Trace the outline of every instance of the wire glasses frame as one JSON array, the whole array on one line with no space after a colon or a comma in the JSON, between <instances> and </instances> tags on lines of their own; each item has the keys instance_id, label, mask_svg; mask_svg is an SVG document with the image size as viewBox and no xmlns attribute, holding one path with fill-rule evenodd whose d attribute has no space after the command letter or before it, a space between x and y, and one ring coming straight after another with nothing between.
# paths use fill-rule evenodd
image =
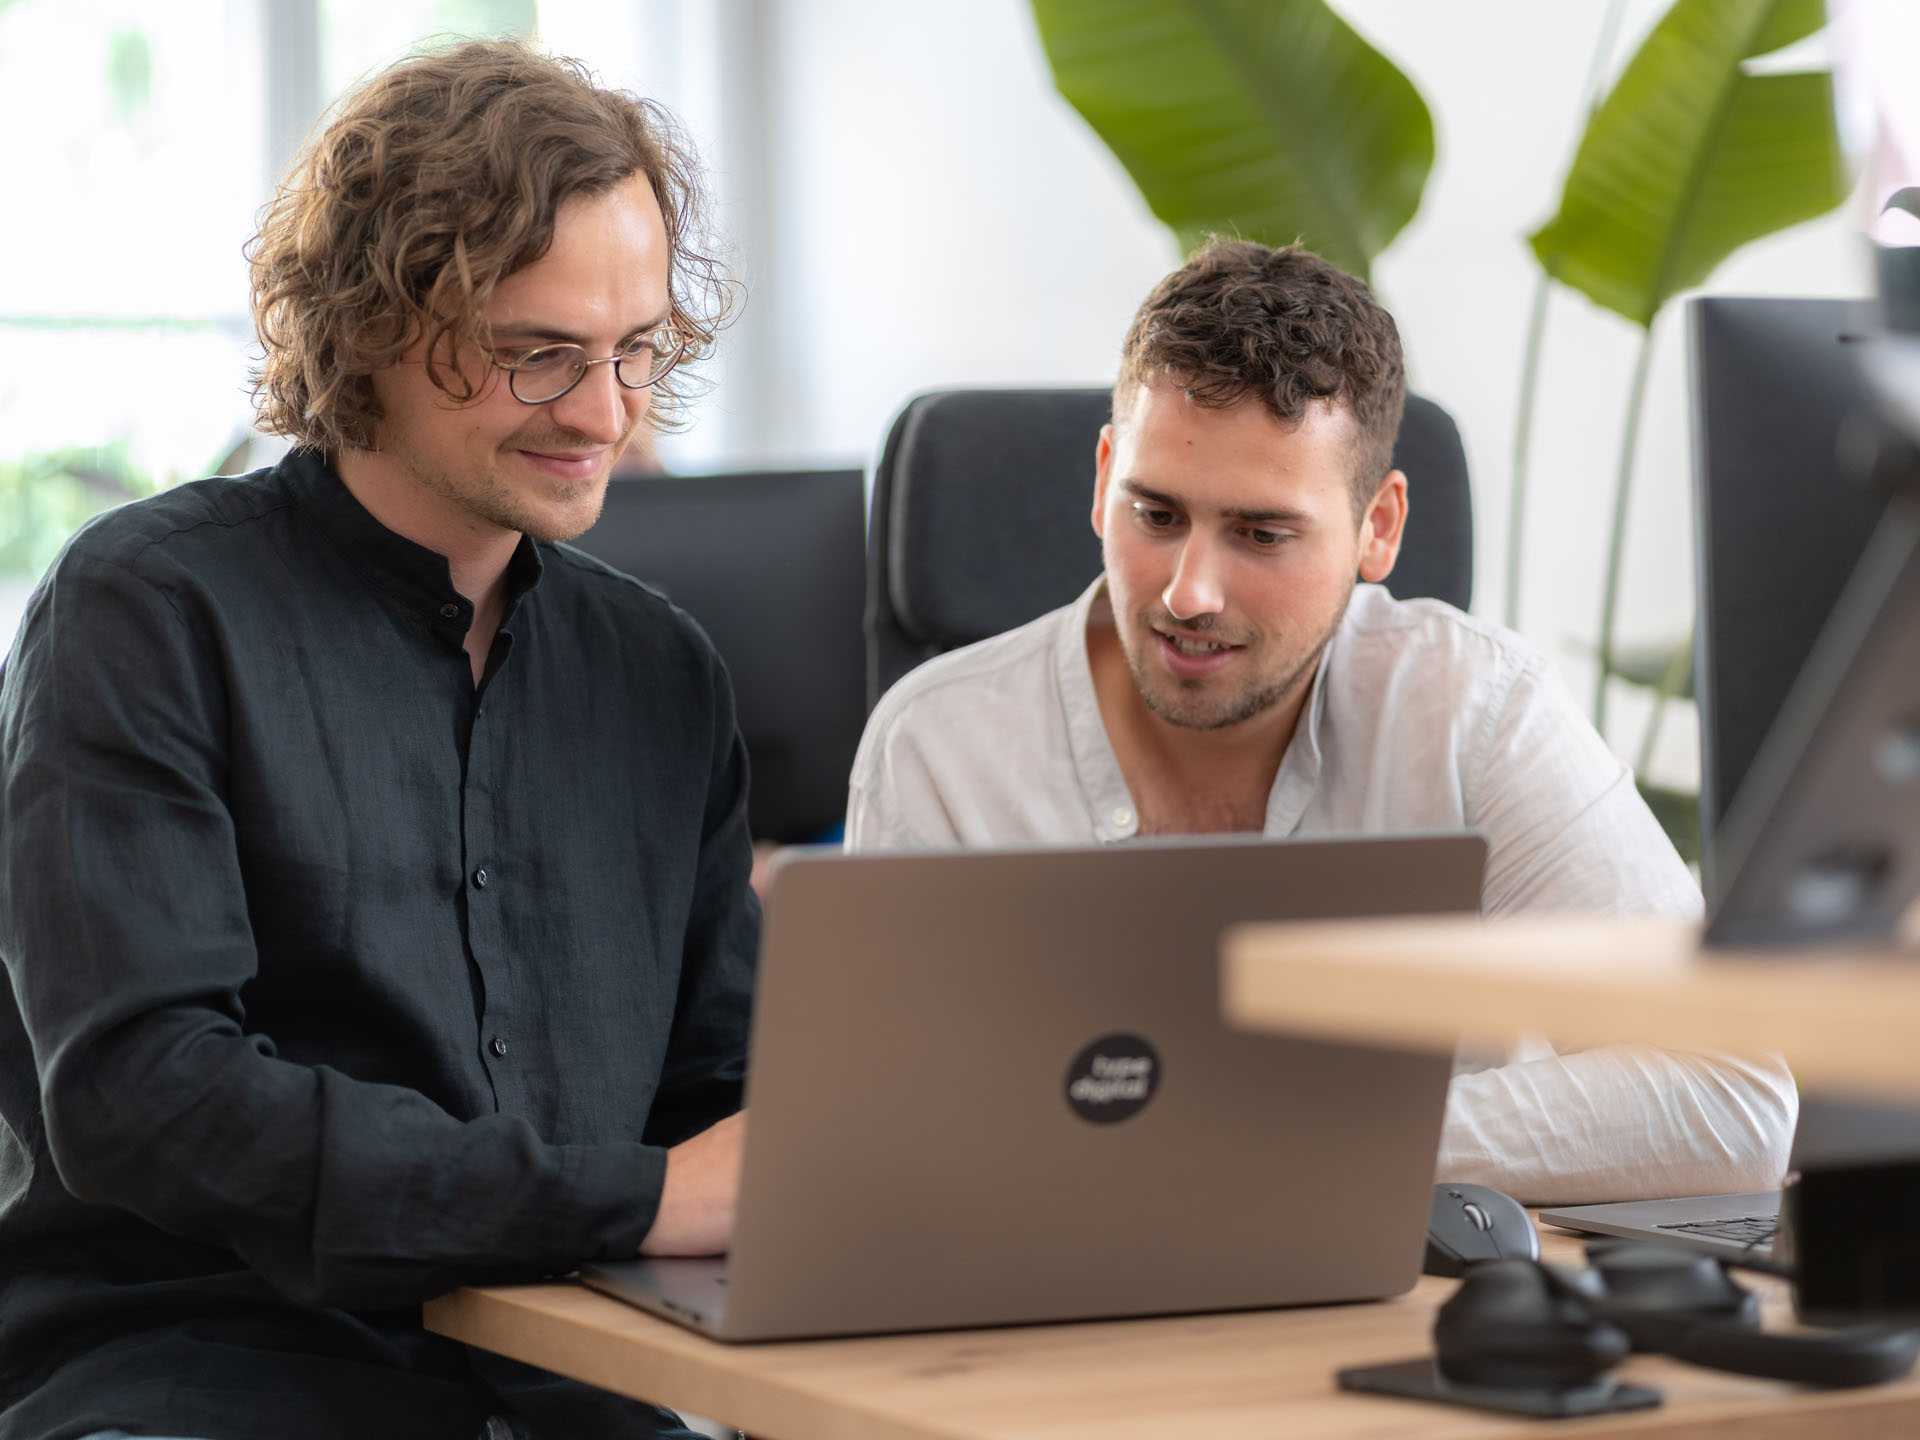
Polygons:
<instances>
[{"instance_id":1,"label":"wire glasses frame","mask_svg":"<svg viewBox=\"0 0 1920 1440\"><path fill-rule=\"evenodd\" d=\"M508 359L494 358L493 365L507 373L510 393L523 404L538 405L556 402L579 384L593 365L613 364L616 381L627 389L644 389L659 382L686 356L687 344L671 327L663 326L637 339L630 347L609 356L589 359L583 347L572 343L556 343L521 352Z\"/></svg>"}]
</instances>

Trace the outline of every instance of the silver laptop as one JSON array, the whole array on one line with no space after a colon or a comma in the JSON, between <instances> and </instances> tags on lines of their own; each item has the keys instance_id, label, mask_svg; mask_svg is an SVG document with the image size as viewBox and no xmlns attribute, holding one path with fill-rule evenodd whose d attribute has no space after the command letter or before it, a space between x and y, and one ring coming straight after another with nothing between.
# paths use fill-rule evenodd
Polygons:
<instances>
[{"instance_id":1,"label":"silver laptop","mask_svg":"<svg viewBox=\"0 0 1920 1440\"><path fill-rule=\"evenodd\" d=\"M1771 1191L1565 1207L1541 1211L1541 1222L1592 1235L1669 1242L1765 1270L1790 1272L1796 1262L1790 1224L1780 1191ZM1920 1154L1920 1111L1908 1106L1802 1095L1789 1173L1808 1167L1850 1166L1908 1160Z\"/></svg>"},{"instance_id":2,"label":"silver laptop","mask_svg":"<svg viewBox=\"0 0 1920 1440\"><path fill-rule=\"evenodd\" d=\"M582 1269L586 1284L723 1340L797 1338L1373 1299L1407 1290L1419 1273L1450 1063L1445 1057L1230 1030L1220 1015L1217 944L1225 926L1247 920L1477 911L1486 846L1477 835L1307 842L1208 837L1100 848L787 857L771 879L750 1057L749 1122L732 1251L725 1259L609 1262Z\"/></svg>"},{"instance_id":3,"label":"silver laptop","mask_svg":"<svg viewBox=\"0 0 1920 1440\"><path fill-rule=\"evenodd\" d=\"M1749 1262L1768 1269L1778 1268L1776 1253L1784 1255L1786 1247L1780 1243L1781 1192L1769 1191L1566 1207L1541 1211L1540 1222L1592 1235L1668 1242L1712 1254L1732 1263Z\"/></svg>"}]
</instances>

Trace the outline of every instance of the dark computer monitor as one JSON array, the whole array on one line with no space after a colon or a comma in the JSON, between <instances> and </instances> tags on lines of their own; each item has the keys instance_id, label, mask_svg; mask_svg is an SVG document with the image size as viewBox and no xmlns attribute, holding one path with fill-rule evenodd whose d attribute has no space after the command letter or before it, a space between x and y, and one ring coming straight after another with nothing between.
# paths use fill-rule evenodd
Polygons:
<instances>
[{"instance_id":1,"label":"dark computer monitor","mask_svg":"<svg viewBox=\"0 0 1920 1440\"><path fill-rule=\"evenodd\" d=\"M1884 396L1870 378L1881 321L1868 301L1711 298L1692 302L1699 605L1697 671L1702 742L1702 819L1710 910L1708 951L1742 956L1774 946L1855 941L1884 946L1920 882L1920 667L1910 659L1920 606L1920 518L1890 473ZM1868 1248L1865 1227L1833 1218L1878 1191L1878 1180L1838 1192L1855 1168L1920 1158L1920 1109L1804 1090L1794 1148L1796 1169L1828 1177L1823 1190L1800 1192L1800 1224L1830 1242L1801 1252L1801 1302L1838 1311L1869 1308L1886 1256Z\"/></svg>"},{"instance_id":2,"label":"dark computer monitor","mask_svg":"<svg viewBox=\"0 0 1920 1440\"><path fill-rule=\"evenodd\" d=\"M1886 494L1868 486L1841 458L1843 432L1871 407L1861 365L1863 342L1879 328L1873 303L1865 300L1707 297L1689 303L1693 393L1697 564L1696 691L1700 717L1702 866L1708 900L1720 896L1721 825L1886 507Z\"/></svg>"},{"instance_id":3,"label":"dark computer monitor","mask_svg":"<svg viewBox=\"0 0 1920 1440\"><path fill-rule=\"evenodd\" d=\"M1871 365L1885 343L1877 310L1865 302L1708 299L1692 303L1700 557L1699 683L1709 947L1732 950L1838 942L1884 945L1899 938L1920 885L1920 667L1913 659L1913 635L1920 630L1920 455Z\"/></svg>"},{"instance_id":4,"label":"dark computer monitor","mask_svg":"<svg viewBox=\"0 0 1920 1440\"><path fill-rule=\"evenodd\" d=\"M752 769L748 821L756 839L803 843L830 837L844 818L849 774L865 719L864 581L864 483L857 469L615 479L599 522L574 543L590 554L655 587L702 624L727 665Z\"/></svg>"}]
</instances>

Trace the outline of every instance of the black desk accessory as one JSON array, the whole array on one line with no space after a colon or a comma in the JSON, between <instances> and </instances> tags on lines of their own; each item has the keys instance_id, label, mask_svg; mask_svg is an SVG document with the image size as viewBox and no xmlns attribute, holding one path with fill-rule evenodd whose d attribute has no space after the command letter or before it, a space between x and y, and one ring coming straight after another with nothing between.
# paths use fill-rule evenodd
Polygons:
<instances>
[{"instance_id":1,"label":"black desk accessory","mask_svg":"<svg viewBox=\"0 0 1920 1440\"><path fill-rule=\"evenodd\" d=\"M1538 1233L1524 1207L1504 1193L1485 1186L1466 1183L1441 1183L1434 1186L1423 1274L1456 1278L1465 1274L1471 1263L1500 1258L1538 1259L1539 1251Z\"/></svg>"},{"instance_id":2,"label":"black desk accessory","mask_svg":"<svg viewBox=\"0 0 1920 1440\"><path fill-rule=\"evenodd\" d=\"M1664 1400L1660 1392L1649 1387L1603 1378L1586 1385L1516 1389L1456 1382L1443 1375L1435 1358L1425 1357L1408 1361L1338 1371L1336 1377L1339 1387L1347 1391L1461 1406L1465 1408L1545 1418L1574 1418L1659 1407Z\"/></svg>"},{"instance_id":3,"label":"black desk accessory","mask_svg":"<svg viewBox=\"0 0 1920 1440\"><path fill-rule=\"evenodd\" d=\"M1815 1325L1865 1321L1920 1324L1920 1162L1906 1156L1807 1166L1784 1196L1785 1212L1796 1236L1818 1236L1818 1244L1798 1244L1795 1256L1795 1305L1798 1318Z\"/></svg>"},{"instance_id":4,"label":"black desk accessory","mask_svg":"<svg viewBox=\"0 0 1920 1440\"><path fill-rule=\"evenodd\" d=\"M1606 1373L1629 1355L1632 1344L1623 1329L1598 1317L1582 1287L1557 1268L1523 1259L1496 1259L1473 1264L1456 1293L1441 1306L1434 1325L1435 1356L1335 1372L1341 1389L1550 1418L1567 1418L1649 1408L1662 1403L1658 1390L1609 1380Z\"/></svg>"},{"instance_id":5,"label":"black desk accessory","mask_svg":"<svg viewBox=\"0 0 1920 1440\"><path fill-rule=\"evenodd\" d=\"M1864 1327L1794 1335L1761 1332L1757 1299L1731 1279L1718 1260L1658 1244L1599 1242L1588 1246L1589 1269L1574 1269L1514 1258L1475 1263L1436 1317L1433 1358L1336 1372L1340 1388L1542 1416L1575 1416L1658 1404L1658 1394L1638 1386L1610 1385L1604 1375L1630 1352L1660 1354L1710 1369L1830 1388L1856 1387L1899 1379L1910 1372L1920 1351L1920 1331Z\"/></svg>"},{"instance_id":6,"label":"black desk accessory","mask_svg":"<svg viewBox=\"0 0 1920 1440\"><path fill-rule=\"evenodd\" d=\"M1757 1298L1734 1281L1718 1259L1656 1244L1600 1241L1586 1247L1591 1267L1584 1283L1595 1287L1594 1312L1625 1330L1637 1353L1663 1354L1710 1369L1827 1388L1849 1388L1900 1379L1911 1370L1920 1351L1920 1330L1862 1326L1790 1334L1761 1332Z\"/></svg>"}]
</instances>

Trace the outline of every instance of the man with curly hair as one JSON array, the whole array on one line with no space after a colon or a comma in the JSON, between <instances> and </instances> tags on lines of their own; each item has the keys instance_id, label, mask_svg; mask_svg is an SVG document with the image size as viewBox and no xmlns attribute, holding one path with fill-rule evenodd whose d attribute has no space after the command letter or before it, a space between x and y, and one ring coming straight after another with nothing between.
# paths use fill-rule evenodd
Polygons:
<instances>
[{"instance_id":1,"label":"man with curly hair","mask_svg":"<svg viewBox=\"0 0 1920 1440\"><path fill-rule=\"evenodd\" d=\"M262 424L296 442L281 465L237 479L209 479L106 514L76 536L33 597L0 690L0 946L11 983L0 996L0 1436L384 1437L685 1435L677 1417L425 1333L419 1304L462 1283L552 1276L589 1258L724 1250L739 1162L749 996L760 914L750 891L745 762L726 674L699 628L657 595L562 544L593 523L621 450L683 398L681 364L712 341L726 286L695 246L697 188L687 151L663 112L516 43L473 43L406 61L369 81L310 144L266 214L252 250Z\"/></svg>"},{"instance_id":2,"label":"man with curly hair","mask_svg":"<svg viewBox=\"0 0 1920 1440\"><path fill-rule=\"evenodd\" d=\"M848 823L849 848L1114 843L1147 834L1251 831L1278 837L1478 829L1490 843L1484 909L1698 914L1700 895L1621 764L1519 637L1432 600L1398 601L1381 586L1395 567L1415 478L1391 468L1406 390L1398 328L1362 283L1302 249L1217 241L1163 281L1142 304L1125 338L1111 421L1098 440L1091 523L1103 542L1104 572L1075 603L1019 629L924 664L893 687L874 711L853 768ZM1798 1104L1792 1079L1780 1063L1617 1046L1559 1055L1544 1041L1455 1075L1439 1159L1440 1179L1489 1183L1531 1202L1605 1200L1771 1189L1781 1180Z\"/></svg>"}]
</instances>

